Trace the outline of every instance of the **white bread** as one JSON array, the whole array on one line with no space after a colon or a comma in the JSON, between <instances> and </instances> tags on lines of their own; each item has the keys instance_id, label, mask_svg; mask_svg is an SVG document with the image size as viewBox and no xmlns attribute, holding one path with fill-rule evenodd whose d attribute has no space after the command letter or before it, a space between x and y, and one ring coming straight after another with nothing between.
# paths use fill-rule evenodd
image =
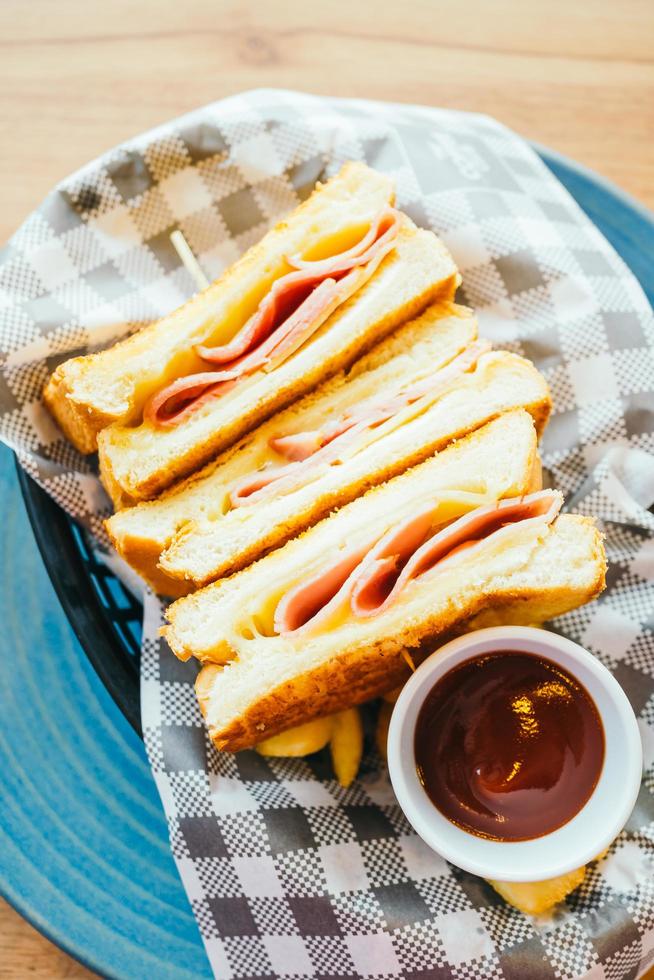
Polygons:
<instances>
[{"instance_id":1,"label":"white bread","mask_svg":"<svg viewBox=\"0 0 654 980\"><path fill-rule=\"evenodd\" d=\"M349 483L347 465L339 468L339 482L323 493L315 486L265 506L252 506L232 511L223 518L223 506L230 483L276 456L267 443L275 434L311 429L340 414L355 403L383 392L390 385L407 384L446 364L477 337L476 320L470 310L447 302L430 306L422 315L402 326L355 363L349 371L340 373L265 423L201 470L151 501L118 511L105 524L116 549L156 590L168 595L185 594L196 579L199 585L227 571L234 571L318 520L337 505L351 499L374 482L382 482L387 475L375 459L369 481ZM192 546L191 538L204 534L207 553L201 558L208 573L190 566L170 575L158 565L162 554L184 536L184 551ZM218 564L211 565L213 532L218 531Z\"/></svg>"},{"instance_id":2,"label":"white bread","mask_svg":"<svg viewBox=\"0 0 654 980\"><path fill-rule=\"evenodd\" d=\"M173 651L184 660L190 656L220 665L201 676L200 690L211 737L219 748L235 750L253 745L270 734L363 701L394 688L406 678L405 652L408 648L419 660L428 645L493 603L528 604L530 618L538 605L545 616L566 611L591 599L604 587L605 561L601 538L591 519L563 516L550 526L518 524L505 531L501 545L490 539L470 552L463 552L446 570L411 580L396 601L377 616L357 620L347 607L330 619L329 629L295 635L278 636L270 627L277 601L297 583L316 574L345 545L354 546L374 530L381 532L413 511L428 496L447 489L480 491L496 498L524 493L529 488L536 449L535 432L523 412L501 417L429 461L361 497L288 544L235 575L174 603L166 613L170 625L163 631Z\"/></svg>"},{"instance_id":3,"label":"white bread","mask_svg":"<svg viewBox=\"0 0 654 980\"><path fill-rule=\"evenodd\" d=\"M234 751L250 747L269 735L323 714L328 714L387 692L405 681L408 671L403 655L408 648L417 664L446 633L488 605L505 604L510 612L528 604L530 616L556 616L593 599L604 588L605 560L600 534L589 518L565 515L543 530L516 530L513 545L500 552L477 553L477 561L465 561L422 584L417 581L395 605L374 619L345 624L339 629L297 642L278 636L239 641L237 657L222 667L212 664L207 675L199 674L199 688L204 698L202 704L211 737L218 748ZM226 632L225 617L230 607L213 602L211 609L198 610L206 616L203 626ZM516 612L511 618L521 623L522 619Z\"/></svg>"},{"instance_id":4,"label":"white bread","mask_svg":"<svg viewBox=\"0 0 654 980\"><path fill-rule=\"evenodd\" d=\"M459 280L451 258L440 241L430 232L410 226L408 219L399 232L394 250L387 255L372 278L349 300L337 309L301 348L270 373L255 372L219 398L209 400L180 424L163 429L146 420L135 426L113 425L103 430L98 437L101 477L116 507L153 497L176 480L194 471L270 415L350 364L362 353L400 324L421 312L431 302L438 298L450 299Z\"/></svg>"},{"instance_id":5,"label":"white bread","mask_svg":"<svg viewBox=\"0 0 654 980\"><path fill-rule=\"evenodd\" d=\"M124 340L99 353L68 360L56 369L44 391L45 401L66 435L84 453L95 451L98 432L109 424L138 422L144 402L175 375L198 370L199 361L192 350L193 344L209 339L214 345L228 338L252 312L275 279L288 270L284 256L306 251L311 259L338 251L351 243L394 196L392 180L355 161L344 165L339 174L323 185L318 184L311 196L237 261L220 278L173 313ZM208 335L208 325L213 320L216 326Z\"/></svg>"},{"instance_id":6,"label":"white bread","mask_svg":"<svg viewBox=\"0 0 654 980\"><path fill-rule=\"evenodd\" d=\"M416 345L401 358L322 389L261 427L236 449L224 455L196 479L149 504L122 511L108 521L108 531L121 555L166 594L179 594L241 568L363 492L429 457L456 439L508 410L524 407L532 414L540 434L549 414L550 400L546 382L530 363L505 351L483 355L476 370L463 376L426 411L339 464L328 468L314 481L287 494L225 512L229 485L238 477L257 468L266 458L268 439L276 434L310 428L328 416L333 418L347 403L376 391L383 392L384 381L402 368L404 378L430 360L438 367L438 336L442 337L441 356L452 356L471 336L471 319L460 315L442 320L440 332L429 328L435 310L415 321L414 334Z\"/></svg>"},{"instance_id":7,"label":"white bread","mask_svg":"<svg viewBox=\"0 0 654 980\"><path fill-rule=\"evenodd\" d=\"M368 540L371 526L380 536L387 526L400 520L402 516L413 511L429 495L450 490L479 494L494 499L522 494L530 489L537 448L537 435L533 421L524 410L519 409L503 415L453 444L444 451L356 499L284 546L227 579L215 583L172 604L166 614L170 624L165 634L175 654L182 660L194 656L201 660L226 661L240 651L240 640L225 619L225 627L215 633L205 614L216 605L222 607L238 596L237 607L242 603L242 597L251 593L253 598L242 604L239 618L247 619L257 612L249 606L258 604L257 591L270 580L276 582L280 593L288 590L297 577L297 568L301 567L303 577L308 577L339 551L343 539L352 544L360 538Z\"/></svg>"}]
</instances>

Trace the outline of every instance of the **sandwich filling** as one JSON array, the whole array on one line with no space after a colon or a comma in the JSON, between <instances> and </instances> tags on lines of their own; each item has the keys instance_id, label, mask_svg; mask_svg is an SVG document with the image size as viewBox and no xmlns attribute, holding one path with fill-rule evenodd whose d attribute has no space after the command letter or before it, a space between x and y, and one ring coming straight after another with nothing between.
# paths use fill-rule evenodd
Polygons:
<instances>
[{"instance_id":1,"label":"sandwich filling","mask_svg":"<svg viewBox=\"0 0 654 980\"><path fill-rule=\"evenodd\" d=\"M363 238L349 249L326 259L306 260L297 255L286 258L292 270L275 281L255 312L228 343L212 347L205 344L195 345L195 352L211 368L177 379L160 390L145 406L143 418L158 426L168 427L177 425L208 400L225 394L244 378L258 370L272 371L303 345L338 307L358 291L394 247L401 224L401 214L389 205L381 210Z\"/></svg>"},{"instance_id":2,"label":"sandwich filling","mask_svg":"<svg viewBox=\"0 0 654 980\"><path fill-rule=\"evenodd\" d=\"M438 518L440 503L434 500L416 514L397 524L375 539L346 551L334 562L287 592L277 604L274 615L274 632L283 636L315 632L342 606L349 605L349 613L358 619L379 615L396 601L409 582L444 568L448 563L464 553L468 557L491 538L495 539L516 525L551 524L561 509L563 498L559 491L543 490L524 496L505 499L491 505L477 506L444 527Z\"/></svg>"},{"instance_id":3,"label":"sandwich filling","mask_svg":"<svg viewBox=\"0 0 654 980\"><path fill-rule=\"evenodd\" d=\"M315 429L274 437L269 442L270 448L287 460L287 464L268 466L248 474L232 486L228 499L233 507L240 507L254 504L297 489L319 476L322 466L332 466L341 463L347 452L356 451L364 433L371 433L390 420L403 421L402 413L412 405L411 418L427 409L429 405L448 390L462 374L474 369L480 356L491 348L487 341L478 341L473 343L447 365L434 373L409 385L379 396L366 399L352 406L335 420Z\"/></svg>"}]
</instances>

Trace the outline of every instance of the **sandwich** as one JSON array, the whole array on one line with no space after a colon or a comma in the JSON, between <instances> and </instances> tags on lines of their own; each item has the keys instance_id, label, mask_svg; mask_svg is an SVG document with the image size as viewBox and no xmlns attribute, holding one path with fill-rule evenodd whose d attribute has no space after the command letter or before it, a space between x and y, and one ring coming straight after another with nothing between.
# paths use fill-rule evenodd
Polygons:
<instances>
[{"instance_id":1,"label":"sandwich","mask_svg":"<svg viewBox=\"0 0 654 980\"><path fill-rule=\"evenodd\" d=\"M421 230L392 206L392 183L361 164L348 164L205 291L167 317L103 352L67 361L56 370L45 389L45 400L66 434L83 451L99 450L101 476L116 506L154 496L166 486L197 468L269 415L349 364L364 350L437 297L451 298L460 278L444 245L430 232Z\"/></svg>"},{"instance_id":2,"label":"sandwich","mask_svg":"<svg viewBox=\"0 0 654 980\"><path fill-rule=\"evenodd\" d=\"M337 280L329 278L320 283L334 283L334 301L329 309L321 309L317 289L306 299L307 311L299 307L286 318L282 302L279 322L271 319L271 332L262 331L263 340L251 339L251 348L231 361L203 365L203 369L173 379L150 399L136 424L112 424L97 436L101 478L116 507L154 497L173 482L199 467L264 419L355 360L357 356L399 324L424 309L435 297L451 297L457 281L454 265L433 233L415 228L406 218L399 218L392 249ZM246 321L232 341L218 347L195 345L203 358L228 358L254 336L253 327L271 291L252 318ZM359 288L349 297L340 291L350 276ZM316 309L308 306L316 297Z\"/></svg>"},{"instance_id":3,"label":"sandwich","mask_svg":"<svg viewBox=\"0 0 654 980\"><path fill-rule=\"evenodd\" d=\"M158 591L175 597L240 569L369 489L421 462L457 438L509 410L523 406L531 413L540 434L548 418L551 397L544 379L529 362L512 353L488 351L488 345L477 339L476 320L470 311L446 301L431 305L422 315L397 330L358 362L253 431L197 474L153 500L117 512L106 524L117 551Z\"/></svg>"},{"instance_id":4,"label":"sandwich","mask_svg":"<svg viewBox=\"0 0 654 980\"><path fill-rule=\"evenodd\" d=\"M109 424L134 424L142 413L144 403L176 373L180 376L198 369L200 362L193 349L195 344L221 340L235 332L279 278L289 271L286 256L309 250L311 258L340 250L394 200L391 180L359 164L347 164L328 184L318 186L308 200L246 253L222 277L173 313L102 352L68 360L56 369L45 387L45 400L67 437L81 452L90 453L97 449L97 434Z\"/></svg>"},{"instance_id":5,"label":"sandwich","mask_svg":"<svg viewBox=\"0 0 654 980\"><path fill-rule=\"evenodd\" d=\"M169 609L164 634L173 652L183 660L193 656L205 664L196 686L211 738L218 748L236 752L287 728L352 706L396 688L407 677L406 651L416 661L442 637L490 605L511 607L513 622L539 622L589 601L604 588L605 561L601 537L591 519L559 514L563 499L558 491L532 489L537 443L533 421L525 411L506 413L434 457L369 492L246 569L176 601Z\"/></svg>"}]
</instances>

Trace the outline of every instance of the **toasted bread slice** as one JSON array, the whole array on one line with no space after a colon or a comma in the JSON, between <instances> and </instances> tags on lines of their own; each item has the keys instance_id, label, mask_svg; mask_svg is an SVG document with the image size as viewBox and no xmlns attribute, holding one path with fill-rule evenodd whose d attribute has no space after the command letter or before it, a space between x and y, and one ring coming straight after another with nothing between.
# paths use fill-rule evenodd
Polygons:
<instances>
[{"instance_id":1,"label":"toasted bread slice","mask_svg":"<svg viewBox=\"0 0 654 980\"><path fill-rule=\"evenodd\" d=\"M400 230L394 250L384 259L372 278L349 300L337 309L304 345L270 373L258 371L240 381L231 391L205 403L179 425L162 428L145 419L135 426L113 425L103 430L98 439L101 478L117 507L154 497L173 482L195 470L273 413L351 364L359 356L401 323L423 311L428 304L438 298L450 299L458 282L458 276L450 256L432 232L416 229L407 223Z\"/></svg>"},{"instance_id":2,"label":"toasted bread slice","mask_svg":"<svg viewBox=\"0 0 654 980\"><path fill-rule=\"evenodd\" d=\"M225 666L211 671L200 682L210 734L218 747L233 750L249 747L270 734L363 701L393 689L406 678L405 650L410 650L417 661L433 641L496 602L529 603L531 617L538 605L544 616L561 613L592 599L604 587L605 559L600 535L590 519L565 516L550 525L527 522L503 529L501 545L493 536L461 554L442 571L414 578L388 608L369 618L354 617L347 603L332 614L327 625L313 632L279 635L272 625L278 601L300 582L310 579L347 548L367 539L373 526L380 533L449 487L453 494L473 491L495 498L520 495L530 487L536 448L534 431L524 414L516 413L499 419L429 461L361 497L288 544L235 575L172 604L164 633L174 652L183 659L190 656Z\"/></svg>"},{"instance_id":3,"label":"toasted bread slice","mask_svg":"<svg viewBox=\"0 0 654 980\"><path fill-rule=\"evenodd\" d=\"M251 313L276 279L288 270L285 256L308 251L312 259L341 250L355 240L380 210L394 199L392 180L355 161L344 165L339 174L323 185L318 184L312 195L235 263L218 280L171 314L102 352L68 360L58 367L45 387L45 401L67 436L84 454L96 450L98 432L112 423L132 424L139 421L144 402L173 376L198 370L198 359L191 348L199 342L219 343L228 338Z\"/></svg>"},{"instance_id":4,"label":"toasted bread slice","mask_svg":"<svg viewBox=\"0 0 654 980\"><path fill-rule=\"evenodd\" d=\"M503 554L493 553L479 563L461 561L456 570L435 578L373 621L346 623L329 633L305 639L299 645L279 636L237 639L231 628L236 619L232 596L212 596L196 610L195 625L204 638L208 628L223 637L227 632L231 654L237 646L237 656L224 666L210 664L198 676L198 690L211 737L218 748L234 751L252 746L265 737L323 714L329 714L387 692L405 680L409 672L403 655L408 648L417 664L441 636L485 606L501 602L518 606L524 602L548 616L561 614L594 598L604 586L605 561L601 537L591 519L565 515L538 535L532 530L516 534L514 545ZM176 646L178 641L176 622L165 635ZM194 595L203 600L208 590L220 588L220 583ZM235 582L248 569L226 582ZM182 604L195 597L177 600Z\"/></svg>"},{"instance_id":5,"label":"toasted bread slice","mask_svg":"<svg viewBox=\"0 0 654 980\"><path fill-rule=\"evenodd\" d=\"M305 575L339 552L341 540L368 536L367 527L372 525L377 529L414 510L425 498L442 492L471 493L494 499L528 492L531 488L537 452L537 433L533 420L525 410L518 409L506 413L455 442L442 452L378 487L372 489L284 546L228 579L224 579L172 604L166 613L169 623L166 634L172 649L181 660L194 656L203 661L226 662L239 651L230 645L231 627L215 636L206 636L204 630L197 630L196 613L248 587L249 582L268 578L267 569L276 568L281 591L285 591L296 577L295 565L300 555L308 561L303 570ZM250 616L249 605L242 608L245 619Z\"/></svg>"},{"instance_id":6,"label":"toasted bread slice","mask_svg":"<svg viewBox=\"0 0 654 980\"><path fill-rule=\"evenodd\" d=\"M385 480L386 474L375 461L369 480L348 482L348 466L339 467L339 481L324 493L315 484L264 506L250 506L223 513L232 481L272 461L278 455L269 447L269 440L281 432L297 432L314 427L394 385L406 385L447 364L477 337L476 319L468 309L448 303L433 304L421 316L404 325L358 360L348 372L342 372L262 425L199 472L154 499L117 512L107 522L107 529L118 552L157 590L169 596L187 592L189 587L238 569L324 516L336 505L354 498L362 487ZM207 551L202 557L203 569L182 565L175 571L174 550L183 537L184 551L192 549L195 537ZM163 552L172 562L171 574L158 565Z\"/></svg>"},{"instance_id":7,"label":"toasted bread slice","mask_svg":"<svg viewBox=\"0 0 654 980\"><path fill-rule=\"evenodd\" d=\"M274 456L268 441L276 434L310 429L326 417L332 418L350 404L373 393L383 392L389 380L399 375L409 381L430 363L437 369L440 359L450 359L471 336L472 321L461 309L441 320L442 307L436 307L399 332L412 335L415 343L400 356L381 365L329 384L260 428L236 449L222 456L195 479L154 501L116 514L106 525L120 554L162 591L173 596L238 570L366 490L398 474L505 411L524 406L532 414L540 433L549 414L550 398L546 383L532 365L518 356L502 352L483 355L474 371L463 375L426 410L345 458L340 464L318 468L310 481L294 490L245 506L229 509L229 489L238 478L257 469Z\"/></svg>"}]
</instances>

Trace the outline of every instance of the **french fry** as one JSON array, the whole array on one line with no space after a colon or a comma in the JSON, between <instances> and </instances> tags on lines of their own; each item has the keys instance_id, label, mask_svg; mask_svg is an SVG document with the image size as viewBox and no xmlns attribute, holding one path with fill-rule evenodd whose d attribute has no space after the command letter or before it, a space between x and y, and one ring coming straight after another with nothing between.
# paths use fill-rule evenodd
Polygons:
<instances>
[{"instance_id":1,"label":"french fry","mask_svg":"<svg viewBox=\"0 0 654 980\"><path fill-rule=\"evenodd\" d=\"M390 720L394 705L386 700L382 700L380 706L377 722L375 736L376 746L381 756L385 761L387 758L387 742Z\"/></svg>"},{"instance_id":2,"label":"french fry","mask_svg":"<svg viewBox=\"0 0 654 980\"><path fill-rule=\"evenodd\" d=\"M363 752L363 743L364 737L362 721L357 708L351 708L338 713L333 716L333 729L330 742L331 759L335 774L341 786L348 787L357 775Z\"/></svg>"},{"instance_id":3,"label":"french fry","mask_svg":"<svg viewBox=\"0 0 654 980\"><path fill-rule=\"evenodd\" d=\"M334 715L315 719L268 738L259 743L255 748L258 753L264 756L275 757L299 757L314 753L325 747L331 738L334 727Z\"/></svg>"},{"instance_id":4,"label":"french fry","mask_svg":"<svg viewBox=\"0 0 654 980\"><path fill-rule=\"evenodd\" d=\"M493 888L510 904L526 914L537 915L548 911L561 901L570 893L580 885L584 878L586 870L585 866L566 874L545 881L532 883L528 882L504 882L489 880Z\"/></svg>"}]
</instances>

